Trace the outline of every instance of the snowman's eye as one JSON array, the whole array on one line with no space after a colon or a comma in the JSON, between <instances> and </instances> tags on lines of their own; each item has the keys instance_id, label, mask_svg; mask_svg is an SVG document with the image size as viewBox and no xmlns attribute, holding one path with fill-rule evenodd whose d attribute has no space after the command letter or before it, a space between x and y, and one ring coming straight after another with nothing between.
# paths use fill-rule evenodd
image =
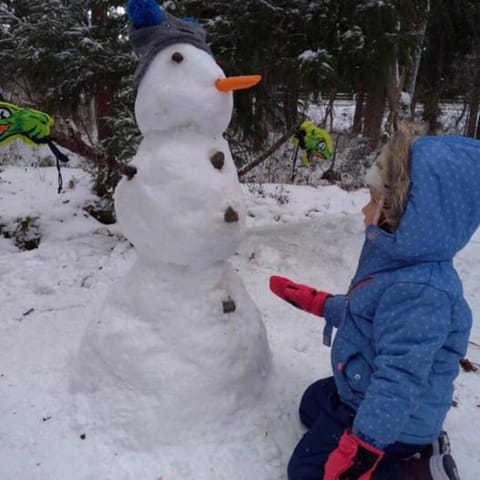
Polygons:
<instances>
[{"instance_id":1,"label":"snowman's eye","mask_svg":"<svg viewBox=\"0 0 480 480\"><path fill-rule=\"evenodd\" d=\"M183 55L179 52L176 52L172 54L172 61L176 62L177 63L181 63L184 59Z\"/></svg>"},{"instance_id":2,"label":"snowman's eye","mask_svg":"<svg viewBox=\"0 0 480 480\"><path fill-rule=\"evenodd\" d=\"M8 119L11 115L11 114L7 109L1 108L0 109L0 119Z\"/></svg>"}]
</instances>

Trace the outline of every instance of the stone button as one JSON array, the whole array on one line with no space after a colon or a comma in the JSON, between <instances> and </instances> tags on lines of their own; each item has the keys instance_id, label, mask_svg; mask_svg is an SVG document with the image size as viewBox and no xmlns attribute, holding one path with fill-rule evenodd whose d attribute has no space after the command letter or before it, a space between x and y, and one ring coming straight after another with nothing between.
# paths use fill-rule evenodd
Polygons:
<instances>
[{"instance_id":1,"label":"stone button","mask_svg":"<svg viewBox=\"0 0 480 480\"><path fill-rule=\"evenodd\" d=\"M238 222L239 221L239 217L236 211L230 206L229 206L225 212L224 216L225 222L230 223Z\"/></svg>"},{"instance_id":2,"label":"stone button","mask_svg":"<svg viewBox=\"0 0 480 480\"><path fill-rule=\"evenodd\" d=\"M225 156L223 152L219 151L218 151L209 158L211 162L214 167L215 168L219 170L223 168L224 164Z\"/></svg>"},{"instance_id":3,"label":"stone button","mask_svg":"<svg viewBox=\"0 0 480 480\"><path fill-rule=\"evenodd\" d=\"M227 300L222 302L223 304L223 312L226 313L231 313L235 311L236 309L236 305L234 301L230 298Z\"/></svg>"}]
</instances>

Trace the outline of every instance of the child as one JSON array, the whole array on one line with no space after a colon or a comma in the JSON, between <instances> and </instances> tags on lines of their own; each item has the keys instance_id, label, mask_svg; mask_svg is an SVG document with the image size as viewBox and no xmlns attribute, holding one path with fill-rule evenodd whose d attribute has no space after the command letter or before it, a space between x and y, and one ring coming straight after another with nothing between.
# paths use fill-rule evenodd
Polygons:
<instances>
[{"instance_id":1,"label":"child","mask_svg":"<svg viewBox=\"0 0 480 480\"><path fill-rule=\"evenodd\" d=\"M306 390L300 405L300 419L309 429L295 449L288 466L288 480L408 480L450 480L459 478L442 425L452 401L453 383L466 350L472 321L471 312L463 296L462 285L453 265L454 255L465 246L480 223L480 141L462 137L414 137L407 133L397 132L386 146L367 176L371 196L370 201L362 210L365 218L366 236L355 276L346 295L332 295L274 275L270 280L270 288L274 293L298 308L326 319L324 342L329 345L333 327L337 328L331 354L333 377L317 381Z\"/></svg>"}]
</instances>

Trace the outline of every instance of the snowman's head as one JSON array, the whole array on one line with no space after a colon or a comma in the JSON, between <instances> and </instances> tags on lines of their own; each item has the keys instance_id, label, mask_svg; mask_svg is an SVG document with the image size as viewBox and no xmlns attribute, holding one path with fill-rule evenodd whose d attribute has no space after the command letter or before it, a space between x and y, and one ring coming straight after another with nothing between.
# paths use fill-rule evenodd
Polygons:
<instances>
[{"instance_id":1,"label":"snowman's head","mask_svg":"<svg viewBox=\"0 0 480 480\"><path fill-rule=\"evenodd\" d=\"M130 39L133 47L139 57L139 62L134 79L137 90L135 110L138 125L143 134L153 131L167 130L171 128L192 127L198 131L216 135L221 134L227 127L231 117L233 103L231 91L221 93L214 82L226 76L216 63L207 44L204 30L197 22L177 18L169 14L159 7L155 0L130 0L127 6L127 11L131 22Z\"/></svg>"},{"instance_id":2,"label":"snowman's head","mask_svg":"<svg viewBox=\"0 0 480 480\"><path fill-rule=\"evenodd\" d=\"M233 97L231 91L221 92L216 85L217 80L225 78L223 71L208 53L188 43L177 43L169 46L160 51L152 60L145 73L138 87L135 108L135 113L138 125L143 134L156 131L163 131L174 128L192 128L197 132L213 136L220 135L227 127L230 121L233 107Z\"/></svg>"},{"instance_id":3,"label":"snowman's head","mask_svg":"<svg viewBox=\"0 0 480 480\"><path fill-rule=\"evenodd\" d=\"M153 132L160 132L172 129L192 129L199 133L214 136L220 135L227 127L231 117L233 104L232 91L251 87L260 81L261 77L257 75L225 78L224 73L214 60L205 39L205 32L199 24L191 20L177 18L167 13L159 7L155 0L129 0L127 10L131 24L130 39L134 49L140 58L135 77L137 96L135 110L138 126L144 135Z\"/></svg>"}]
</instances>

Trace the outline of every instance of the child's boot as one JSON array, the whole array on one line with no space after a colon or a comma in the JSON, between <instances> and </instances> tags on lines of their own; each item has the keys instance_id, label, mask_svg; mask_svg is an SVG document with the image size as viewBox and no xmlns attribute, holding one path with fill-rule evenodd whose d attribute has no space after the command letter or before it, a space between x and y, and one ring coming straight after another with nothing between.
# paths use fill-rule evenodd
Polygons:
<instances>
[{"instance_id":1,"label":"child's boot","mask_svg":"<svg viewBox=\"0 0 480 480\"><path fill-rule=\"evenodd\" d=\"M442 431L439 436L437 440L435 440L432 444L427 446L419 455L423 458L431 457L433 455L451 454L450 442L448 435L446 431Z\"/></svg>"},{"instance_id":2,"label":"child's boot","mask_svg":"<svg viewBox=\"0 0 480 480\"><path fill-rule=\"evenodd\" d=\"M404 461L402 465L401 476L402 480L460 480L457 468L453 457L449 454L433 455L428 458L422 458L418 459L414 458Z\"/></svg>"}]
</instances>

